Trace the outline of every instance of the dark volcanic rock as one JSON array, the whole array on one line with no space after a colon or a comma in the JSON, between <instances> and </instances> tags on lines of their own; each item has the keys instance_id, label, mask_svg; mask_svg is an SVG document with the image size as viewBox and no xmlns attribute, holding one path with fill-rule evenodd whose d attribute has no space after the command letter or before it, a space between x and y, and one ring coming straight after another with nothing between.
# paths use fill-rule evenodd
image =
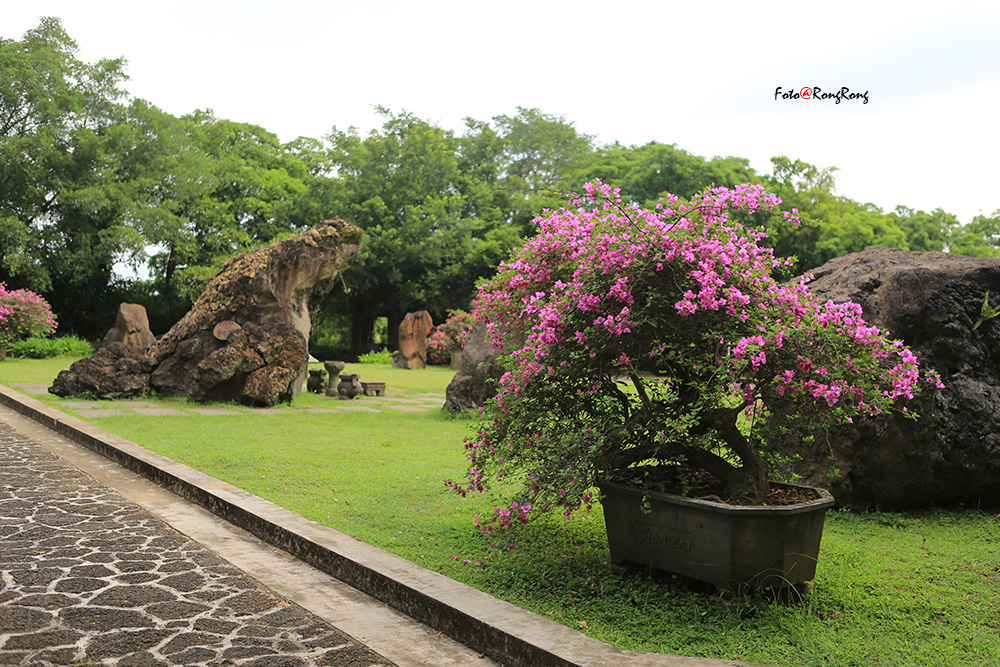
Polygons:
<instances>
[{"instance_id":1,"label":"dark volcanic rock","mask_svg":"<svg viewBox=\"0 0 1000 667\"><path fill-rule=\"evenodd\" d=\"M231 335L223 346L201 359L191 370L189 396L199 401L219 401L236 400L249 405L272 405L276 402L289 402L294 396L295 383L308 359L308 354L305 340L297 330L289 324L274 323L263 327L248 321L239 331Z\"/></svg>"},{"instance_id":2,"label":"dark volcanic rock","mask_svg":"<svg viewBox=\"0 0 1000 667\"><path fill-rule=\"evenodd\" d=\"M856 507L907 508L967 502L1000 500L1000 317L975 325L981 318L983 299L988 293L991 305L1000 305L1000 260L874 247L834 260L815 270L810 289L821 298L839 302L853 300L862 306L867 322L886 329L913 349L921 363L939 371L946 389L927 388L906 405L921 416L916 421L896 415L859 420L831 435L828 444L796 448L805 460L794 469L804 475L806 482L831 489L840 503ZM830 459L841 475L829 480Z\"/></svg>"},{"instance_id":3,"label":"dark volcanic rock","mask_svg":"<svg viewBox=\"0 0 1000 667\"><path fill-rule=\"evenodd\" d=\"M137 347L120 342L114 342L101 348L91 357L74 362L68 370L60 372L48 392L61 396L92 396L111 399L138 397L147 395L151 392L150 374L154 360Z\"/></svg>"},{"instance_id":4,"label":"dark volcanic rock","mask_svg":"<svg viewBox=\"0 0 1000 667\"><path fill-rule=\"evenodd\" d=\"M295 398L308 362L308 340L314 324L317 306L333 286L337 276L348 267L358 253L362 231L339 220L328 220L297 236L233 258L210 282L189 313L150 349L151 365L131 382L163 394L185 396L197 400L238 401L248 405L269 406ZM66 383L58 380L49 391L62 395L79 395L66 392ZM104 383L94 381L92 395L105 397Z\"/></svg>"},{"instance_id":5,"label":"dark volcanic rock","mask_svg":"<svg viewBox=\"0 0 1000 667\"><path fill-rule=\"evenodd\" d=\"M454 414L478 408L496 394L495 381L504 375L505 369L497 360L502 352L486 342L486 325L476 322L472 327L462 353L459 369L446 389L446 397L445 408Z\"/></svg>"}]
</instances>

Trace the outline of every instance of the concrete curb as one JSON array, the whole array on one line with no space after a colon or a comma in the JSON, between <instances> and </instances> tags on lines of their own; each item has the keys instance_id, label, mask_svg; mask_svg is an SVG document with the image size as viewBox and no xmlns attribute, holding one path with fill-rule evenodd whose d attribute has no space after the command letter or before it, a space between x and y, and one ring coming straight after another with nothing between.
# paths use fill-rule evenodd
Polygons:
<instances>
[{"instance_id":1,"label":"concrete curb","mask_svg":"<svg viewBox=\"0 0 1000 667\"><path fill-rule=\"evenodd\" d=\"M598 667L608 665L627 665L639 667L764 667L750 663L624 651L503 601L303 517L249 493L59 411L0 384L0 402L184 498L378 600L507 666Z\"/></svg>"}]
</instances>

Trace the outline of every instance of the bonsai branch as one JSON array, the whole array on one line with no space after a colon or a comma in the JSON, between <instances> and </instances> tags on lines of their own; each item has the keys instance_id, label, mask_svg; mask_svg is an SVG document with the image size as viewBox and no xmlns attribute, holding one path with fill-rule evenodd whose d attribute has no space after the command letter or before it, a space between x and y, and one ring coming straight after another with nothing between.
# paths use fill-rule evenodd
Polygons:
<instances>
[{"instance_id":1,"label":"bonsai branch","mask_svg":"<svg viewBox=\"0 0 1000 667\"><path fill-rule=\"evenodd\" d=\"M651 407L651 401L646 391L645 385L635 371L630 368L628 372L629 376L639 395L643 403L647 408Z\"/></svg>"},{"instance_id":2,"label":"bonsai branch","mask_svg":"<svg viewBox=\"0 0 1000 667\"><path fill-rule=\"evenodd\" d=\"M622 413L623 418L627 419L631 413L629 397L617 386L617 382L612 378L605 376L603 380L603 385L607 388L614 398L618 400L622 407Z\"/></svg>"},{"instance_id":3,"label":"bonsai branch","mask_svg":"<svg viewBox=\"0 0 1000 667\"><path fill-rule=\"evenodd\" d=\"M748 487L747 492L763 494L768 488L766 463L761 455L751 444L737 426L737 420L742 408L718 408L709 413L709 422L712 428L726 444L739 458L743 465L740 469ZM726 482L728 488L730 483Z\"/></svg>"},{"instance_id":4,"label":"bonsai branch","mask_svg":"<svg viewBox=\"0 0 1000 667\"><path fill-rule=\"evenodd\" d=\"M598 469L612 471L651 460L675 462L682 459L685 467L702 469L721 481L729 492L735 495L742 495L753 492L744 469L736 467L720 455L708 449L694 445L674 445L667 453L652 444L630 448L623 456L611 460L598 463Z\"/></svg>"}]
</instances>

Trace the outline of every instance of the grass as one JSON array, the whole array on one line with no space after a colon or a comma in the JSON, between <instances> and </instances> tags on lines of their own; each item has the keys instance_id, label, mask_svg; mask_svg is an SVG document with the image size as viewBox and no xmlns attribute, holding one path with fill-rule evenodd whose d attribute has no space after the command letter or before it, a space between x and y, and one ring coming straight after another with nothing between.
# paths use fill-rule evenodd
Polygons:
<instances>
[{"instance_id":1,"label":"grass","mask_svg":"<svg viewBox=\"0 0 1000 667\"><path fill-rule=\"evenodd\" d=\"M466 468L461 443L472 422L452 419L443 412L314 414L296 411L262 415L236 407L240 415L145 418L137 415L89 420L97 425L393 553L623 648L796 666L961 665L1000 665L1000 514L973 509L902 514L833 512L828 517L815 583L808 591L787 599L769 595L721 596L694 581L645 570L620 568L609 564L600 508L567 522L559 518L544 519L518 535L481 536L472 525L473 515L488 511L489 497L460 498L443 487L443 478L459 479ZM449 370L402 371L383 366L351 365L347 371L387 383L389 397L443 392L452 375ZM0 361L0 383L49 382L70 359ZM295 406L330 405L325 396L301 395ZM41 395L40 400L55 405L63 399ZM177 399L152 399L166 405L177 405Z\"/></svg>"}]
</instances>

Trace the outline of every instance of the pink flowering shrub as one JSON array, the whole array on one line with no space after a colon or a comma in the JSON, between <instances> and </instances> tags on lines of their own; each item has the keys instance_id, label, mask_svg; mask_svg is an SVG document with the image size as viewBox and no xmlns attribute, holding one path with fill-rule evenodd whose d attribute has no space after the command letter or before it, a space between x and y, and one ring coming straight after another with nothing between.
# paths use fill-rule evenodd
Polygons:
<instances>
[{"instance_id":1,"label":"pink flowering shrub","mask_svg":"<svg viewBox=\"0 0 1000 667\"><path fill-rule=\"evenodd\" d=\"M452 352L463 349L472 325L472 316L463 310L450 310L448 319L442 324L434 329L427 340L428 362L437 365L445 365L450 364Z\"/></svg>"},{"instance_id":2,"label":"pink flowering shrub","mask_svg":"<svg viewBox=\"0 0 1000 667\"><path fill-rule=\"evenodd\" d=\"M0 346L7 347L16 342L34 336L48 336L56 330L56 320L47 301L33 292L23 289L12 291L7 291L5 283L0 282Z\"/></svg>"},{"instance_id":3,"label":"pink flowering shrub","mask_svg":"<svg viewBox=\"0 0 1000 667\"><path fill-rule=\"evenodd\" d=\"M497 397L483 410L484 422L465 446L470 464L467 482L448 484L460 494L486 490L494 480L514 481L520 488L510 503L496 509L486 529L525 521L532 512L555 508L568 515L595 500L594 481L635 465L687 465L710 472L734 495L766 493L769 472L782 453L769 446L768 436L795 427L807 435L862 415L875 415L916 394L923 382L942 387L935 371L921 371L913 352L864 321L858 304L820 303L807 289L808 276L787 286L771 276L784 263L760 243L766 236L762 220L797 224L796 211L781 213L780 199L758 184L706 190L684 205L671 195L650 211L626 205L612 188L599 182L585 184L586 197L573 197L567 207L535 220L541 228L481 290L473 316L486 323L490 342L499 347L505 341L524 341L503 359L508 371L500 381Z\"/></svg>"},{"instance_id":4,"label":"pink flowering shrub","mask_svg":"<svg viewBox=\"0 0 1000 667\"><path fill-rule=\"evenodd\" d=\"M450 361L452 347L453 341L443 332L439 329L435 328L426 341L427 352L428 356L427 360L429 364L436 365L447 365Z\"/></svg>"}]
</instances>

